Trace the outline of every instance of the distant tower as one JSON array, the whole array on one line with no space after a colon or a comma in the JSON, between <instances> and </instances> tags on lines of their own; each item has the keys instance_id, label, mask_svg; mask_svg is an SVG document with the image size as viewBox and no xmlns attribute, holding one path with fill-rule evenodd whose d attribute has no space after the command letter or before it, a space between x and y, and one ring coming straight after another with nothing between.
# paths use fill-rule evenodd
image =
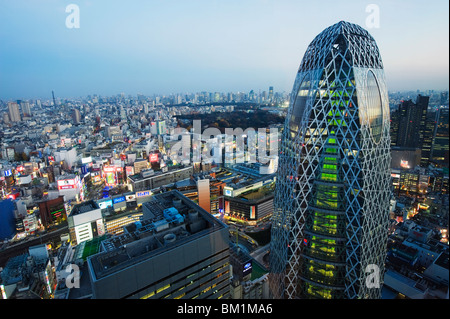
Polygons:
<instances>
[{"instance_id":1,"label":"distant tower","mask_svg":"<svg viewBox=\"0 0 450 319\"><path fill-rule=\"evenodd\" d=\"M21 115L20 117L19 107L17 103L13 102L9 102L8 105L9 118L11 122L17 122L21 121Z\"/></svg>"},{"instance_id":2,"label":"distant tower","mask_svg":"<svg viewBox=\"0 0 450 319\"><path fill-rule=\"evenodd\" d=\"M52 94L54 106L56 106L56 102L55 98L54 91L52 91Z\"/></svg>"},{"instance_id":3,"label":"distant tower","mask_svg":"<svg viewBox=\"0 0 450 319\"><path fill-rule=\"evenodd\" d=\"M249 93L249 99L252 103L255 99L255 95L254 90L251 90Z\"/></svg>"},{"instance_id":4,"label":"distant tower","mask_svg":"<svg viewBox=\"0 0 450 319\"><path fill-rule=\"evenodd\" d=\"M20 101L20 105L22 109L23 118L24 117L31 117L32 114L31 113L30 103L26 101Z\"/></svg>"},{"instance_id":5,"label":"distant tower","mask_svg":"<svg viewBox=\"0 0 450 319\"><path fill-rule=\"evenodd\" d=\"M10 120L8 113L3 113L3 121L6 125L7 124L11 121Z\"/></svg>"},{"instance_id":6,"label":"distant tower","mask_svg":"<svg viewBox=\"0 0 450 319\"><path fill-rule=\"evenodd\" d=\"M392 121L392 128L391 132L392 136L392 145L395 146L421 149L421 165L424 166L428 165L431 149L431 138L426 136L433 133L427 133L427 112L430 96L423 96L419 94L415 103L411 100L402 101L397 111L393 112Z\"/></svg>"},{"instance_id":7,"label":"distant tower","mask_svg":"<svg viewBox=\"0 0 450 319\"><path fill-rule=\"evenodd\" d=\"M77 109L73 109L72 112L72 119L74 124L79 124L81 121L81 114L79 110Z\"/></svg>"},{"instance_id":8,"label":"distant tower","mask_svg":"<svg viewBox=\"0 0 450 319\"><path fill-rule=\"evenodd\" d=\"M268 98L269 102L273 102L273 93L274 95L273 90L273 86L270 86L269 89L269 93Z\"/></svg>"},{"instance_id":9,"label":"distant tower","mask_svg":"<svg viewBox=\"0 0 450 319\"><path fill-rule=\"evenodd\" d=\"M448 105L448 101L449 93L448 91L445 91L440 93L440 104L443 105Z\"/></svg>"},{"instance_id":10,"label":"distant tower","mask_svg":"<svg viewBox=\"0 0 450 319\"><path fill-rule=\"evenodd\" d=\"M432 140L433 145L432 154L432 160L445 163L448 165L449 159L449 108L441 108L437 111L436 118L436 125L434 134Z\"/></svg>"}]
</instances>

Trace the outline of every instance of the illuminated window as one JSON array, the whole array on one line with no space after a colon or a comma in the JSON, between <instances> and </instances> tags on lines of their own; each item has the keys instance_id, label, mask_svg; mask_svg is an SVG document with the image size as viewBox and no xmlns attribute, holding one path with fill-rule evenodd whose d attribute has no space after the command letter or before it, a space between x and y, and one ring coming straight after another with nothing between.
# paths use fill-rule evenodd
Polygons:
<instances>
[{"instance_id":1,"label":"illuminated window","mask_svg":"<svg viewBox=\"0 0 450 319\"><path fill-rule=\"evenodd\" d=\"M156 293L159 293L169 288L170 288L170 284L167 284L167 285L158 289L157 289Z\"/></svg>"},{"instance_id":2,"label":"illuminated window","mask_svg":"<svg viewBox=\"0 0 450 319\"><path fill-rule=\"evenodd\" d=\"M153 296L154 294L155 296L155 292L153 291L148 294L140 298L141 299L147 299Z\"/></svg>"}]
</instances>

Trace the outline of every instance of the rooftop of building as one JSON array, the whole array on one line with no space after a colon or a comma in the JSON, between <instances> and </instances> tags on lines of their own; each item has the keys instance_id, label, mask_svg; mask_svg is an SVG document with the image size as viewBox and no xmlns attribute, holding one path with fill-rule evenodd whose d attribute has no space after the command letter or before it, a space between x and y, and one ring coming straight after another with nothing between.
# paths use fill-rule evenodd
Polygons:
<instances>
[{"instance_id":1,"label":"rooftop of building","mask_svg":"<svg viewBox=\"0 0 450 319\"><path fill-rule=\"evenodd\" d=\"M277 174L260 174L252 167L247 167L244 165L242 165L238 167L228 168L224 169L218 173L216 173L216 179L217 179L226 183L228 187L235 189L239 189L262 181L262 182L273 179Z\"/></svg>"},{"instance_id":2,"label":"rooftop of building","mask_svg":"<svg viewBox=\"0 0 450 319\"><path fill-rule=\"evenodd\" d=\"M428 227L424 227L426 226L415 224L417 225L415 225L410 229L413 231L419 232L422 233L428 233L432 231L432 229Z\"/></svg>"},{"instance_id":3,"label":"rooftop of building","mask_svg":"<svg viewBox=\"0 0 450 319\"><path fill-rule=\"evenodd\" d=\"M22 280L22 276L21 269L24 265L29 255L30 254L27 253L20 255L10 258L1 273L1 277L3 285L6 285L16 283Z\"/></svg>"},{"instance_id":4,"label":"rooftop of building","mask_svg":"<svg viewBox=\"0 0 450 319\"><path fill-rule=\"evenodd\" d=\"M413 238L409 237L407 237L404 241L410 244L413 244L422 248L425 249L435 252L441 251L445 248L445 244L441 243L440 241L435 239L431 237L424 243L418 241Z\"/></svg>"},{"instance_id":5,"label":"rooftop of building","mask_svg":"<svg viewBox=\"0 0 450 319\"><path fill-rule=\"evenodd\" d=\"M400 242L397 242L391 247L395 250L411 256L415 256L418 254L418 250L412 247L406 245Z\"/></svg>"},{"instance_id":6,"label":"rooftop of building","mask_svg":"<svg viewBox=\"0 0 450 319\"><path fill-rule=\"evenodd\" d=\"M74 289L70 289L68 295L67 299L82 299L91 298L92 296L92 288L91 284L87 265L85 263L81 266L80 270L81 278L80 276L79 288Z\"/></svg>"},{"instance_id":7,"label":"rooftop of building","mask_svg":"<svg viewBox=\"0 0 450 319\"><path fill-rule=\"evenodd\" d=\"M445 251L436 259L435 264L448 270L449 268L449 252L447 251Z\"/></svg>"},{"instance_id":8,"label":"rooftop of building","mask_svg":"<svg viewBox=\"0 0 450 319\"><path fill-rule=\"evenodd\" d=\"M84 203L74 205L74 206L71 212L71 216L73 216L87 212L98 209L100 209L100 208L96 201L92 200L88 200L90 201L82 202Z\"/></svg>"},{"instance_id":9,"label":"rooftop of building","mask_svg":"<svg viewBox=\"0 0 450 319\"><path fill-rule=\"evenodd\" d=\"M101 252L88 258L88 262L95 278L100 279L113 273L159 254L163 252L227 227L225 224L216 219L200 207L176 190L154 195L150 201L145 204L153 216L152 218L131 224L125 227L123 234L106 239L101 244Z\"/></svg>"},{"instance_id":10,"label":"rooftop of building","mask_svg":"<svg viewBox=\"0 0 450 319\"><path fill-rule=\"evenodd\" d=\"M62 175L55 176L57 177L54 179L58 180L56 181L61 180L74 179L79 175L73 174L66 174Z\"/></svg>"},{"instance_id":11,"label":"rooftop of building","mask_svg":"<svg viewBox=\"0 0 450 319\"><path fill-rule=\"evenodd\" d=\"M252 260L253 258L244 250L233 242L230 242L229 244L231 252L232 252L232 256L242 264L246 263Z\"/></svg>"},{"instance_id":12,"label":"rooftop of building","mask_svg":"<svg viewBox=\"0 0 450 319\"><path fill-rule=\"evenodd\" d=\"M269 184L271 185L266 185L256 189L253 189L247 192L245 192L239 195L238 198L249 201L258 201L262 199L265 199L270 198L274 196L274 191L273 193L274 188L274 184Z\"/></svg>"},{"instance_id":13,"label":"rooftop of building","mask_svg":"<svg viewBox=\"0 0 450 319\"><path fill-rule=\"evenodd\" d=\"M159 170L155 171L151 169L145 170L140 172L140 173L128 176L129 179L133 182L137 182L142 181L146 179L151 178L169 173L171 173L175 171L180 170L192 168L192 166L189 166L177 165L175 166L166 166L168 170L162 171L164 170Z\"/></svg>"}]
</instances>

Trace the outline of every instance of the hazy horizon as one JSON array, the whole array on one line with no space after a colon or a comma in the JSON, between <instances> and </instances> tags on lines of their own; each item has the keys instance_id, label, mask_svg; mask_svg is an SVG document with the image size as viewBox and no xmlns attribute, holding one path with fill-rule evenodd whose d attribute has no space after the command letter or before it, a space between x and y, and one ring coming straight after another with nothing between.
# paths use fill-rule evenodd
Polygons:
<instances>
[{"instance_id":1,"label":"hazy horizon","mask_svg":"<svg viewBox=\"0 0 450 319\"><path fill-rule=\"evenodd\" d=\"M123 92L127 95L167 95L179 93L212 92L260 92L272 86L276 92L290 92L299 66L307 47L317 34L327 27L342 20L361 25L374 37L381 52L389 91L448 90L449 47L448 26L448 1L439 0L428 3L421 1L378 1L379 15L379 26L369 27L365 21L372 13L365 10L373 2L350 0L337 4L332 1L315 2L287 0L230 0L225 2L217 0L170 0L132 1L45 0L39 1L24 0L12 1L0 0L0 99L6 100L42 98L50 100L52 89L59 98L80 97L89 95L112 96ZM79 7L80 27L69 29L66 24L66 7L73 3Z\"/></svg>"}]
</instances>

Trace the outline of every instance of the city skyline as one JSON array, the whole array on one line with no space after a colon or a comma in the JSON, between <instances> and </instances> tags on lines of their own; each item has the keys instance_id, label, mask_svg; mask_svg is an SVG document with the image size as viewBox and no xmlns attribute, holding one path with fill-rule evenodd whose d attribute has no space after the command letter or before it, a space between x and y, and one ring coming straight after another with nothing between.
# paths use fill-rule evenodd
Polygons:
<instances>
[{"instance_id":1,"label":"city skyline","mask_svg":"<svg viewBox=\"0 0 450 319\"><path fill-rule=\"evenodd\" d=\"M366 2L351 1L337 8L330 2L318 4L301 1L255 1L233 2L201 1L135 2L131 5L117 2L65 1L42 1L38 3L27 1L6 2L1 1L1 34L3 45L0 55L0 99L51 98L51 90L55 91L57 96L67 98L96 94L109 96L122 92L132 95L170 94L177 92L213 91L227 92L256 90L273 86L276 92L291 91L298 57L303 55L309 42L326 26L344 20L366 27L378 41L385 65L387 85L391 91L414 90L448 90L448 2L438 1L428 4L417 1L403 2L377 1L375 10ZM80 28L67 28L66 20L72 12L65 9L72 3L79 7ZM378 22L369 29L366 25L378 9Z\"/></svg>"},{"instance_id":2,"label":"city skyline","mask_svg":"<svg viewBox=\"0 0 450 319\"><path fill-rule=\"evenodd\" d=\"M449 299L449 80L448 2L438 0L428 3L417 0L342 1L270 0L138 0L127 2L115 0L0 0L0 299L135 299L172 300L164 309L167 314L231 315L295 313L277 299L290 299L295 310L304 299ZM205 304L189 305L192 299L205 299Z\"/></svg>"}]
</instances>

